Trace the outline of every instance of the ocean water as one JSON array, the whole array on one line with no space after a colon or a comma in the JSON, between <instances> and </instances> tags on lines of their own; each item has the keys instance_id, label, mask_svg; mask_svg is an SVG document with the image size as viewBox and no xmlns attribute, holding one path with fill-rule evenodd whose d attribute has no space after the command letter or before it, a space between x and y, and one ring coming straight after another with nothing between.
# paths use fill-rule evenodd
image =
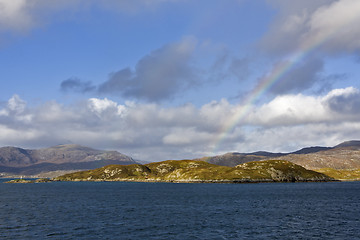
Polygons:
<instances>
[{"instance_id":1,"label":"ocean water","mask_svg":"<svg viewBox=\"0 0 360 240\"><path fill-rule=\"evenodd\" d=\"M302 183L223 184L134 183L112 182L56 182L52 183L24 184L0 184L0 239L182 239L340 239L360 239L360 182Z\"/></svg>"}]
</instances>

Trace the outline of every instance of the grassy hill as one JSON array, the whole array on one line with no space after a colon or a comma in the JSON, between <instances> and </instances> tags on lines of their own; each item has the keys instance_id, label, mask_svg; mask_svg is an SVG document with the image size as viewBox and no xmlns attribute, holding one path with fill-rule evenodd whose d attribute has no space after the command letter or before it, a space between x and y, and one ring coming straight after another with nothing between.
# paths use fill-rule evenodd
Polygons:
<instances>
[{"instance_id":1,"label":"grassy hill","mask_svg":"<svg viewBox=\"0 0 360 240\"><path fill-rule=\"evenodd\" d=\"M339 170L331 168L323 168L321 169L317 169L316 171L327 175L334 178L335 179L343 181L360 181L360 168L358 169L341 169Z\"/></svg>"},{"instance_id":2,"label":"grassy hill","mask_svg":"<svg viewBox=\"0 0 360 240\"><path fill-rule=\"evenodd\" d=\"M167 161L159 162L142 165L137 164L129 165L111 165L100 168L94 170L84 171L68 174L56 178L53 180L64 181L127 181L186 182L254 182L285 182L308 181L331 181L335 179L314 171L308 170L300 166L287 161L277 160L273 160L250 162L233 167L221 166L208 163L203 161L185 160L178 161L172 160Z\"/></svg>"}]
</instances>

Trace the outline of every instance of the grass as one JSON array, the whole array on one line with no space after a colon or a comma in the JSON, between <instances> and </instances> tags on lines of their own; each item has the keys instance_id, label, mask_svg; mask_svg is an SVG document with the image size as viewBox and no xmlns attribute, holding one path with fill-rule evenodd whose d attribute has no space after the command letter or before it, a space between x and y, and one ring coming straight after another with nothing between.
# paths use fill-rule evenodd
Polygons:
<instances>
[{"instance_id":1,"label":"grass","mask_svg":"<svg viewBox=\"0 0 360 240\"><path fill-rule=\"evenodd\" d=\"M271 160L250 162L233 167L219 166L202 161L188 160L169 160L161 162L151 163L144 165L135 164L131 165L111 165L100 168L94 170L84 171L68 174L56 178L53 180L68 181L150 181L183 182L225 182L270 181L284 181L288 182L299 181L328 181L333 179L323 174L306 169L300 166L287 161L279 160Z\"/></svg>"},{"instance_id":2,"label":"grass","mask_svg":"<svg viewBox=\"0 0 360 240\"><path fill-rule=\"evenodd\" d=\"M352 181L359 181L360 179L360 169L341 169L341 170L330 168L324 168L320 169L316 169L316 171L322 173L339 180Z\"/></svg>"}]
</instances>

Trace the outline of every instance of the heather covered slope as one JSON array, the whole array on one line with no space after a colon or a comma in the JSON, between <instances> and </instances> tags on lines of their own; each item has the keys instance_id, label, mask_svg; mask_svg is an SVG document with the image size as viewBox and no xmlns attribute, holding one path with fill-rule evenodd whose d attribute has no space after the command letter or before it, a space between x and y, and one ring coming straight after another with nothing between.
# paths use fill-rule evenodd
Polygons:
<instances>
[{"instance_id":1,"label":"heather covered slope","mask_svg":"<svg viewBox=\"0 0 360 240\"><path fill-rule=\"evenodd\" d=\"M250 162L233 167L219 166L202 161L186 160L171 160L167 161L142 165L137 164L124 166L122 165L112 165L92 170L63 175L54 179L62 181L148 181L171 182L284 182L307 181L332 181L334 179L320 173L309 170L287 161L273 160Z\"/></svg>"}]
</instances>

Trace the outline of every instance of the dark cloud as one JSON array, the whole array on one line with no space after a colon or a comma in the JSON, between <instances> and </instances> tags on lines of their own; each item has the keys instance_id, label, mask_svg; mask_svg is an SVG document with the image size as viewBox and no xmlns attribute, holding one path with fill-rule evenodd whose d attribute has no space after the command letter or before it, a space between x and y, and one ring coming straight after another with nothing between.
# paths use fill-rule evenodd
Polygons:
<instances>
[{"instance_id":1,"label":"dark cloud","mask_svg":"<svg viewBox=\"0 0 360 240\"><path fill-rule=\"evenodd\" d=\"M125 68L111 74L108 80L99 86L98 91L102 94L109 94L119 95L152 101L159 101L167 99L170 99L180 92L199 83L194 67L190 64L192 54L195 47L195 40L191 38L187 38L177 43L167 45L153 52L139 60L134 70L129 68Z\"/></svg>"},{"instance_id":2,"label":"dark cloud","mask_svg":"<svg viewBox=\"0 0 360 240\"><path fill-rule=\"evenodd\" d=\"M247 79L247 78L250 74L249 63L249 59L245 58L234 58L231 63L229 67L229 71L239 80L242 80Z\"/></svg>"},{"instance_id":3,"label":"dark cloud","mask_svg":"<svg viewBox=\"0 0 360 240\"><path fill-rule=\"evenodd\" d=\"M66 92L71 92L69 91L84 93L93 91L97 88L89 81L83 81L77 78L70 78L68 79L63 81L60 86L61 90L61 91Z\"/></svg>"},{"instance_id":4,"label":"dark cloud","mask_svg":"<svg viewBox=\"0 0 360 240\"><path fill-rule=\"evenodd\" d=\"M210 81L220 82L226 79L235 79L239 81L245 80L249 77L250 73L249 66L249 59L245 58L241 58L235 57L230 55L228 51L224 51L219 55L216 58L210 69Z\"/></svg>"},{"instance_id":5,"label":"dark cloud","mask_svg":"<svg viewBox=\"0 0 360 240\"><path fill-rule=\"evenodd\" d=\"M322 77L321 81L319 81L319 86L317 90L313 92L317 95L322 95L326 93L331 91L334 87L334 83L342 81L348 78L348 75L344 73L340 74L332 74Z\"/></svg>"},{"instance_id":6,"label":"dark cloud","mask_svg":"<svg viewBox=\"0 0 360 240\"><path fill-rule=\"evenodd\" d=\"M314 58L303 62L297 66L296 66L279 79L279 81L269 90L275 94L285 94L289 93L300 92L309 89L317 83L322 81L321 73L323 69L324 64L322 60Z\"/></svg>"},{"instance_id":7,"label":"dark cloud","mask_svg":"<svg viewBox=\"0 0 360 240\"><path fill-rule=\"evenodd\" d=\"M342 114L353 114L357 115L360 111L360 92L355 90L351 89L353 91L348 91L347 93L334 95L327 100L327 104L331 110Z\"/></svg>"}]
</instances>

